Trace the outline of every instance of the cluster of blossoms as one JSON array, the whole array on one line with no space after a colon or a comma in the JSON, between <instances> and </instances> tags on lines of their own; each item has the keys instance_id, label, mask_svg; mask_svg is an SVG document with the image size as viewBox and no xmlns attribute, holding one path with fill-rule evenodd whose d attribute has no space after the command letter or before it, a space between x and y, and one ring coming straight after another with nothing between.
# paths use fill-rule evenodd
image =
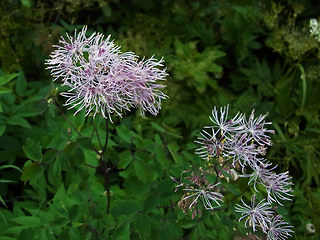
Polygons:
<instances>
[{"instance_id":1,"label":"cluster of blossoms","mask_svg":"<svg viewBox=\"0 0 320 240\"><path fill-rule=\"evenodd\" d=\"M209 119L213 122L213 126L207 126L200 132L201 136L195 142L201 146L195 152L204 160L205 170L201 168L197 171L192 171L190 177L183 177L187 171L184 171L179 180L175 178L172 179L178 183L177 188L182 187L185 193L182 198L184 210L194 208L200 198L205 208L212 210L219 208L222 202L224 189L221 185L222 179L226 179L229 183L229 175L235 180L239 177L249 177L248 185L252 185L255 192L260 188L265 189L268 197L256 204L256 193L252 196L250 205L248 205L241 199L242 205L236 204L235 210L242 215L239 221L245 219L245 227L251 226L254 232L258 229L262 230L268 236L268 240L279 239L285 239L293 234L292 226L288 225L273 209L272 204L275 203L282 205L281 201L288 200L290 201L292 197L292 185L291 178L287 172L278 174L274 171L276 167L265 159L267 146L271 146L272 144L269 134L274 132L265 128L272 123L265 121L266 115L255 116L254 109L248 118L243 114L239 113L231 119L228 118L229 106L220 108L220 112L215 106ZM207 180L209 175L215 175L214 183ZM193 210L193 216L198 212ZM238 175L239 170L242 174Z\"/></svg>"},{"instance_id":2,"label":"cluster of blossoms","mask_svg":"<svg viewBox=\"0 0 320 240\"><path fill-rule=\"evenodd\" d=\"M61 45L55 46L56 50L51 53L51 59L46 61L54 80L62 79L63 85L68 86L69 90L60 94L67 98L66 104L69 108L78 107L76 113L83 108L88 116L91 112L95 116L98 112L111 121L111 114L115 114L121 117L123 110L130 110L130 107L139 108L142 114L147 111L154 115L159 112L161 101L167 97L160 89L166 86L157 83L158 80L164 80L167 75L165 69L161 69L163 61L162 59L158 61L154 58L138 60L138 56L131 52L122 53L119 46L115 45L109 36L105 39L104 35L95 33L88 37L86 35L87 28L85 26L78 34L75 30L74 37L67 35L67 41L63 37L60 41Z\"/></svg>"},{"instance_id":3,"label":"cluster of blossoms","mask_svg":"<svg viewBox=\"0 0 320 240\"><path fill-rule=\"evenodd\" d=\"M313 36L320 44L320 26L317 20L315 19L310 19L310 24L309 22L310 31L309 29L311 36Z\"/></svg>"}]
</instances>

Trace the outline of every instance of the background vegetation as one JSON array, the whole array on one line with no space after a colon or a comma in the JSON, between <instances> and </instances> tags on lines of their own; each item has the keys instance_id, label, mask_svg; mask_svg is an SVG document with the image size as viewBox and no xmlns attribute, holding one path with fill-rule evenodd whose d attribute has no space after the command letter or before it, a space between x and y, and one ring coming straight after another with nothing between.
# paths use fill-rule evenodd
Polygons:
<instances>
[{"instance_id":1,"label":"background vegetation","mask_svg":"<svg viewBox=\"0 0 320 240\"><path fill-rule=\"evenodd\" d=\"M269 113L268 120L273 122L272 128L277 132L272 137L274 145L268 151L268 158L283 171L289 170L294 182L294 200L281 210L287 221L294 225L295 239L319 239L320 219L320 156L319 85L320 67L320 44L309 33L309 20L320 16L320 5L318 1L299 1L283 0L276 3L265 1L147 0L2 0L0 4L0 109L0 239L249 239L233 208L240 198L239 194L246 186L246 181L239 180L230 184L230 195L225 203L226 209L212 213L204 212L201 218L192 219L178 208L177 204L182 194L174 192L174 183L169 176L179 176L180 172L199 162L199 157L194 154L196 136L202 127L209 124L209 116L214 106L230 105L231 114L241 111L249 114L253 108L260 114ZM77 133L65 119L55 104L62 105L65 100L59 96L60 82L53 83L49 71L45 70L44 62L61 36L87 24L90 32L98 31L112 36L124 51L133 51L141 56L164 58L169 75L166 82L166 93L170 98L163 102L160 114L156 117L140 118L138 111L127 112L123 119L116 119L109 126L108 146L104 155L108 162L108 181L102 169L103 164L92 148L100 149L98 135L101 141L106 138L104 121L99 117L84 117L84 112L73 117L73 111L62 110L82 136ZM312 223L317 231L312 234L306 228L307 223ZM107 195L110 195L110 212L106 215L107 205Z\"/></svg>"}]
</instances>

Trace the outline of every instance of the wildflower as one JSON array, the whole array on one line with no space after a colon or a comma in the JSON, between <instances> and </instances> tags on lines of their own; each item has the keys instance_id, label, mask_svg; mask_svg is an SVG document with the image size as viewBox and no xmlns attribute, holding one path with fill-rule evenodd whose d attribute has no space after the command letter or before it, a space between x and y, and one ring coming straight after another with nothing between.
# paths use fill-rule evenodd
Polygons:
<instances>
[{"instance_id":1,"label":"wildflower","mask_svg":"<svg viewBox=\"0 0 320 240\"><path fill-rule=\"evenodd\" d=\"M219 207L221 206L219 202L219 201L222 202L223 196L222 194L216 191L215 190L217 185L221 184L219 183L213 185L211 184L210 184L203 188L201 188L187 187L183 189L184 191L189 192L186 195L183 200L185 200L191 198L192 200L191 204L189 205L189 209L193 207L197 202L199 198L200 198L206 210L215 210L213 209L217 208L212 206L212 201L216 203Z\"/></svg>"},{"instance_id":2,"label":"wildflower","mask_svg":"<svg viewBox=\"0 0 320 240\"><path fill-rule=\"evenodd\" d=\"M254 159L257 154L257 152L255 146L251 142L252 139L245 134L243 134L237 133L236 135L231 137L232 138L227 138L224 149L223 154L224 156L229 158L233 160L232 166L233 165L234 167L236 162L239 162L242 167L243 172L244 171L244 167L253 159Z\"/></svg>"},{"instance_id":3,"label":"wildflower","mask_svg":"<svg viewBox=\"0 0 320 240\"><path fill-rule=\"evenodd\" d=\"M306 229L308 234L314 234L316 232L316 228L315 227L312 223L308 223L307 225L306 223Z\"/></svg>"},{"instance_id":4,"label":"wildflower","mask_svg":"<svg viewBox=\"0 0 320 240\"><path fill-rule=\"evenodd\" d=\"M197 149L196 148L196 153L202 158L206 160L210 159L215 156L219 156L221 152L222 148L222 144L218 138L217 137L217 131L216 133L212 127L212 134L211 134L204 130L199 133L203 136L202 137L198 137L198 140L196 141L195 142L201 145L203 145Z\"/></svg>"},{"instance_id":5,"label":"wildflower","mask_svg":"<svg viewBox=\"0 0 320 240\"><path fill-rule=\"evenodd\" d=\"M209 210L213 210L222 205L218 202L223 202L223 195L219 192L218 187L219 183L213 184L207 181L205 177L202 169L200 167L199 173L191 172L191 174L185 177L182 176L190 170L183 171L180 176L180 179L178 179L171 177L172 180L177 183L176 190L181 187L185 193L182 198L179 204L184 211L193 207L197 205L199 199L201 200L205 209ZM213 205L213 201L214 202L216 206Z\"/></svg>"},{"instance_id":6,"label":"wildflower","mask_svg":"<svg viewBox=\"0 0 320 240\"><path fill-rule=\"evenodd\" d=\"M269 130L265 128L265 125L269 125L272 123L270 122L265 122L264 120L266 116L267 115L261 115L257 118L254 118L254 109L245 125L245 129L242 132L248 133L250 137L252 137L255 141L257 143L260 145L264 145L265 144L270 146L271 145L271 141L269 136L265 134L270 133L274 133L274 131L273 130Z\"/></svg>"},{"instance_id":7,"label":"wildflower","mask_svg":"<svg viewBox=\"0 0 320 240\"><path fill-rule=\"evenodd\" d=\"M248 205L241 199L243 206L236 204L236 212L237 212L241 213L242 217L238 220L240 221L245 218L246 218L245 227L246 227L246 229L249 222L249 226L253 228L253 231L256 231L256 226L258 226L262 228L263 232L267 233L266 232L268 228L268 224L270 223L270 218L273 213L271 209L271 205L264 199L257 204L255 204L256 198L254 194L251 198L251 204L250 206Z\"/></svg>"},{"instance_id":8,"label":"wildflower","mask_svg":"<svg viewBox=\"0 0 320 240\"><path fill-rule=\"evenodd\" d=\"M295 232L291 229L292 227L287 222L283 221L280 215L276 215L271 219L268 232L267 234L268 240L278 240L278 239L282 240L287 239L287 238L292 236L291 233Z\"/></svg>"},{"instance_id":9,"label":"wildflower","mask_svg":"<svg viewBox=\"0 0 320 240\"><path fill-rule=\"evenodd\" d=\"M153 56L149 59L139 61L137 56L130 52L120 53L120 46L116 46L109 36L104 40L104 35L94 33L90 36L86 38L86 26L78 34L75 30L74 37L67 35L67 41L63 37L60 41L60 46L55 45L56 50L50 54L51 59L46 61L54 80L61 79L64 86L70 87L68 91L61 93L61 95L67 98L65 105L71 108L77 107L75 114L83 109L86 111L86 115L93 113L94 117L99 112L102 116L111 120L111 114L115 114L121 117L124 110L130 110L131 107L135 108L139 108L142 114L147 111L154 115L159 112L161 105L161 101L167 97L164 93L160 91L164 86L156 82L159 80L165 80L167 73L160 68L163 66L163 60L158 61Z\"/></svg>"},{"instance_id":10,"label":"wildflower","mask_svg":"<svg viewBox=\"0 0 320 240\"><path fill-rule=\"evenodd\" d=\"M316 41L320 43L320 26L317 20L315 19L310 19L310 23L309 25L310 29L309 32L310 30L310 35L314 37L316 40Z\"/></svg>"},{"instance_id":11,"label":"wildflower","mask_svg":"<svg viewBox=\"0 0 320 240\"><path fill-rule=\"evenodd\" d=\"M228 120L228 116L229 106L224 106L226 107L220 108L220 119L219 117L219 113L215 106L213 110L212 111L212 117L209 117L211 121L215 124L213 128L218 128L218 130L223 137L227 134L231 134L235 132L239 131L243 129L243 125L241 124L243 120L243 115L238 112L235 117L234 117L230 120ZM208 128L212 128L213 127L206 127Z\"/></svg>"},{"instance_id":12,"label":"wildflower","mask_svg":"<svg viewBox=\"0 0 320 240\"><path fill-rule=\"evenodd\" d=\"M250 177L248 184L249 186L253 181L255 191L258 192L256 185L257 182L263 184L263 181L274 174L275 173L271 171L278 167L276 166L270 169L268 169L272 164L270 163L261 161L256 159L256 162L250 164L251 168L253 169L253 173L250 174L240 175L240 177Z\"/></svg>"},{"instance_id":13,"label":"wildflower","mask_svg":"<svg viewBox=\"0 0 320 240\"><path fill-rule=\"evenodd\" d=\"M287 200L291 201L291 197L294 196L290 193L293 192L293 191L291 187L294 183L290 182L291 178L288 174L288 172L277 174L272 174L263 178L262 181L267 190L268 194L268 202L276 202L281 205L282 205L279 200Z\"/></svg>"}]
</instances>

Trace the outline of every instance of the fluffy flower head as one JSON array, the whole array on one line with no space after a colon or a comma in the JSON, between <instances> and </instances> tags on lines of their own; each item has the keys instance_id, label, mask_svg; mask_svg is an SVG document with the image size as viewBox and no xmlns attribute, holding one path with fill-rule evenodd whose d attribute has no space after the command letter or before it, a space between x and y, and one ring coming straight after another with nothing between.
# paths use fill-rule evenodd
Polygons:
<instances>
[{"instance_id":1,"label":"fluffy flower head","mask_svg":"<svg viewBox=\"0 0 320 240\"><path fill-rule=\"evenodd\" d=\"M91 113L95 115L99 112L106 118L111 119L111 114L115 114L121 116L123 110L130 110L130 107L139 108L142 112L147 111L154 115L159 112L161 105L161 101L168 97L159 90L165 86L157 83L158 80L165 80L167 73L162 68L163 59L159 61L153 57L147 60L143 59L139 61L137 56L131 52L121 53L119 46L115 45L109 36L105 39L104 35L95 33L88 37L86 35L87 28L85 26L79 33L75 32L73 37L67 35L67 41L62 37L60 41L60 45L55 45L56 50L51 53L50 58L46 63L51 71L54 80L61 79L64 86L70 87L67 91L60 94L67 98L66 105L70 108L78 107L77 112L84 109L87 115Z\"/></svg>"}]
</instances>

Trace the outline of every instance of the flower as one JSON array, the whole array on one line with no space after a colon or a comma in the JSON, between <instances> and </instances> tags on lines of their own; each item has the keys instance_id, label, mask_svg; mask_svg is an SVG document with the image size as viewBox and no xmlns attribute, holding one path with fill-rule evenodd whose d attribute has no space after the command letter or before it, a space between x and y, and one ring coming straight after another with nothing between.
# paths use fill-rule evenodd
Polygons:
<instances>
[{"instance_id":1,"label":"flower","mask_svg":"<svg viewBox=\"0 0 320 240\"><path fill-rule=\"evenodd\" d=\"M198 137L198 140L194 142L202 145L202 146L197 149L196 150L196 154L197 154L202 158L206 160L210 159L215 156L219 156L221 152L222 148L222 144L218 138L217 137L217 131L216 133L212 127L212 134L211 134L206 131L203 130L199 133L203 136L202 137Z\"/></svg>"},{"instance_id":2,"label":"flower","mask_svg":"<svg viewBox=\"0 0 320 240\"><path fill-rule=\"evenodd\" d=\"M183 189L183 190L187 192L186 196L182 200L186 200L190 198L193 200L189 206L189 210L193 205L197 203L198 199L200 198L206 210L215 210L213 209L217 208L212 206L212 201L216 203L219 207L221 206L219 202L219 201L222 202L223 196L221 193L214 191L217 185L221 184L219 183L215 184L208 184L206 187L202 188L187 187Z\"/></svg>"},{"instance_id":3,"label":"flower","mask_svg":"<svg viewBox=\"0 0 320 240\"><path fill-rule=\"evenodd\" d=\"M308 234L314 234L316 232L316 228L315 227L312 223L308 223L307 225L306 223L306 229Z\"/></svg>"},{"instance_id":4,"label":"flower","mask_svg":"<svg viewBox=\"0 0 320 240\"><path fill-rule=\"evenodd\" d=\"M320 26L317 20L315 19L310 19L309 28L310 26L310 35L314 37L316 40L316 41L320 43Z\"/></svg>"},{"instance_id":5,"label":"flower","mask_svg":"<svg viewBox=\"0 0 320 240\"><path fill-rule=\"evenodd\" d=\"M292 227L287 222L283 221L281 216L280 215L276 215L271 219L268 232L267 234L268 240L279 240L277 239L283 240L287 239L287 238L292 236L291 233L295 232L291 229Z\"/></svg>"},{"instance_id":6,"label":"flower","mask_svg":"<svg viewBox=\"0 0 320 240\"><path fill-rule=\"evenodd\" d=\"M262 228L263 232L267 233L266 232L268 228L268 224L270 223L270 218L273 213L270 203L265 201L265 199L261 200L257 205L255 203L256 197L254 194L251 198L251 204L250 206L248 205L241 199L243 206L236 204L235 208L237 212L241 213L242 217L238 220L240 221L245 218L246 218L245 226L247 229L247 224L253 228L253 231L256 231L256 227L257 225Z\"/></svg>"},{"instance_id":7,"label":"flower","mask_svg":"<svg viewBox=\"0 0 320 240\"><path fill-rule=\"evenodd\" d=\"M111 114L115 114L121 117L124 110L130 110L131 107L140 109L143 116L145 110L155 115L159 112L161 105L161 100L168 98L160 89L166 86L157 83L158 80L164 80L167 75L166 71L162 69L163 65L163 59L158 60L154 58L138 60L138 56L131 52L121 53L119 46L115 45L109 35L105 40L104 35L94 33L90 36L86 37L87 27L84 27L78 34L75 30L74 37L67 35L67 41L63 37L60 41L60 46L55 45L56 50L51 53L51 59L45 61L51 71L54 80L62 79L63 85L69 87L68 91L61 93L61 95L67 98L65 105L71 108L77 107L75 114L83 109L86 111L86 116L91 113L95 116L98 112L111 121Z\"/></svg>"},{"instance_id":8,"label":"flower","mask_svg":"<svg viewBox=\"0 0 320 240\"><path fill-rule=\"evenodd\" d=\"M242 172L244 171L244 167L247 165L256 158L256 156L258 153L256 149L254 144L252 144L252 138L248 137L248 134L244 134L238 133L237 134L233 136L230 138L226 138L223 154L224 156L233 160L232 166L236 166L235 165L238 161L242 167Z\"/></svg>"},{"instance_id":9,"label":"flower","mask_svg":"<svg viewBox=\"0 0 320 240\"><path fill-rule=\"evenodd\" d=\"M250 166L253 170L253 173L250 174L240 175L240 177L250 177L248 184L249 185L252 183L250 182L254 182L254 188L257 193L258 191L256 185L257 182L261 184L263 184L263 180L266 179L274 174L274 172L272 172L277 166L272 167L274 168L268 169L272 164L268 162L264 162L261 160L256 159L256 162L251 162Z\"/></svg>"},{"instance_id":10,"label":"flower","mask_svg":"<svg viewBox=\"0 0 320 240\"><path fill-rule=\"evenodd\" d=\"M290 182L291 178L288 172L283 172L285 173L276 174L272 174L263 178L262 181L267 190L268 194L268 202L276 202L281 205L282 205L279 200L287 200L291 201L291 197L294 196L290 193L293 192L293 191L291 187L294 183Z\"/></svg>"},{"instance_id":11,"label":"flower","mask_svg":"<svg viewBox=\"0 0 320 240\"><path fill-rule=\"evenodd\" d=\"M255 110L253 110L249 117L248 121L245 124L245 128L242 132L248 133L250 137L252 137L259 145L263 145L265 144L270 146L272 144L270 138L267 134L268 133L274 133L274 131L273 130L269 130L265 128L265 125L269 125L273 123L269 122L265 122L264 120L267 115L261 115L257 118L254 117L254 114Z\"/></svg>"},{"instance_id":12,"label":"flower","mask_svg":"<svg viewBox=\"0 0 320 240\"><path fill-rule=\"evenodd\" d=\"M190 175L183 177L184 174L190 172L189 170L183 171L181 174L179 179L172 177L171 178L177 185L175 191L182 186L184 192L185 192L179 204L183 211L185 212L193 207L197 205L199 199L201 199L203 205L206 210L213 210L222 205L218 202L223 202L223 195L219 192L218 187L221 183L217 183L213 184L207 181L207 179L205 178L203 170L201 168L195 173L194 171L190 173ZM217 206L212 205L214 201Z\"/></svg>"},{"instance_id":13,"label":"flower","mask_svg":"<svg viewBox=\"0 0 320 240\"><path fill-rule=\"evenodd\" d=\"M220 119L219 117L219 113L215 106L213 110L212 111L212 118L211 116L209 117L211 121L215 124L213 127L205 127L208 128L215 128L217 127L220 132L221 135L224 136L227 134L230 134L239 131L243 129L242 120L243 122L243 115L238 112L235 117L230 120L228 120L228 116L229 106L224 106L226 107L220 108Z\"/></svg>"}]
</instances>

